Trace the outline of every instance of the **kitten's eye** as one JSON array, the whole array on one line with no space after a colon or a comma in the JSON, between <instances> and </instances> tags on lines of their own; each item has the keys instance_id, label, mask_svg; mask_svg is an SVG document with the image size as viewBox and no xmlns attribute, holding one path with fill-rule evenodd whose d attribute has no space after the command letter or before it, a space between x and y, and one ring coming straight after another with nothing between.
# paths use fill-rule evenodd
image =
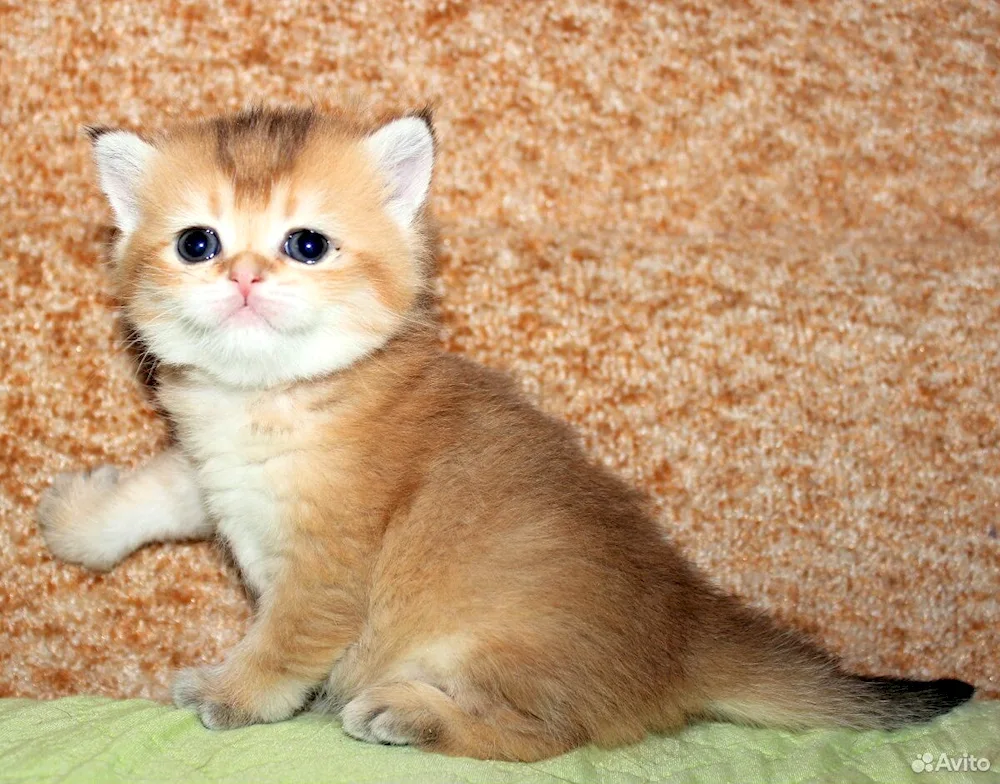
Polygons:
<instances>
[{"instance_id":1,"label":"kitten's eye","mask_svg":"<svg viewBox=\"0 0 1000 784\"><path fill-rule=\"evenodd\" d=\"M221 251L221 244L215 231L209 228L199 227L193 227L183 230L178 237L176 247L178 255L185 261L189 263L203 262L212 259Z\"/></svg>"},{"instance_id":2,"label":"kitten's eye","mask_svg":"<svg viewBox=\"0 0 1000 784\"><path fill-rule=\"evenodd\" d=\"M288 236L283 247L283 252L292 259L305 264L314 264L320 261L328 252L330 245L329 241L322 233L305 229L293 232Z\"/></svg>"}]
</instances>

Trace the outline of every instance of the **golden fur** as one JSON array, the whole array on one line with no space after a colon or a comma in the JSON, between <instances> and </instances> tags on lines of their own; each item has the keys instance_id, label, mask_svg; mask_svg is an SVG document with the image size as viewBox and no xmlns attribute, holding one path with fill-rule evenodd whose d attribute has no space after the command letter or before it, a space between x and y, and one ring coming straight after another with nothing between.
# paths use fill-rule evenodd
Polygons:
<instances>
[{"instance_id":1,"label":"golden fur","mask_svg":"<svg viewBox=\"0 0 1000 784\"><path fill-rule=\"evenodd\" d=\"M679 728L692 718L720 718L796 727L825 723L881 728L929 718L971 697L971 687L951 680L925 684L853 677L808 642L718 591L677 552L646 510L644 498L585 456L571 430L528 405L506 377L438 349L432 300L433 242L421 195L413 215L401 221L387 210L387 175L365 142L379 129L306 111L254 111L153 136L136 183L137 227L123 234L114 254L114 280L126 315L159 361L158 398L176 428L177 446L146 469L121 479L103 472L59 479L39 508L44 533L57 556L105 569L146 541L219 534L228 542L258 603L253 629L220 665L181 673L174 689L176 703L196 709L207 727L221 728L285 719L305 707L341 712L346 731L366 741L409 744L458 756L535 760L591 742L610 747ZM275 298L259 307L288 326L271 348L269 326L230 327L184 310L208 287L226 297L232 269L248 264ZM302 214L336 240L336 258L311 267L281 257L270 237L296 227ZM220 257L187 267L174 255L174 239L187 225L228 225ZM332 306L339 354L318 372L311 327Z\"/></svg>"}]
</instances>

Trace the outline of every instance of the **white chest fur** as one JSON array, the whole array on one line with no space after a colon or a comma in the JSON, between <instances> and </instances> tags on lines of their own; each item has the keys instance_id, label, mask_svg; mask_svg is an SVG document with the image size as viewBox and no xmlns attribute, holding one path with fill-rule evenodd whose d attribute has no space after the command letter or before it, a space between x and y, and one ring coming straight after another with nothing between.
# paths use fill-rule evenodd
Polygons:
<instances>
[{"instance_id":1,"label":"white chest fur","mask_svg":"<svg viewBox=\"0 0 1000 784\"><path fill-rule=\"evenodd\" d=\"M302 438L302 429L294 427L294 410L291 399L278 395L203 387L166 390L161 397L177 424L181 447L194 463L204 502L218 522L218 530L228 542L246 581L258 594L266 591L280 565L288 511L293 502L289 495L289 479L296 469L290 464Z\"/></svg>"}]
</instances>

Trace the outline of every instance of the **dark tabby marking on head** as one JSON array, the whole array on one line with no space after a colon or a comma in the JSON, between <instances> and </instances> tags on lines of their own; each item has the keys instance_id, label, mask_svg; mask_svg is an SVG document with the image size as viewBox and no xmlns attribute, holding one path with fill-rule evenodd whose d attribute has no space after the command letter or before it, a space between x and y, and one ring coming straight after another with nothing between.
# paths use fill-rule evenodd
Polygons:
<instances>
[{"instance_id":1,"label":"dark tabby marking on head","mask_svg":"<svg viewBox=\"0 0 1000 784\"><path fill-rule=\"evenodd\" d=\"M231 116L218 118L212 122L216 143L216 151L220 168L232 179L237 200L268 200L273 181L291 170L316 121L314 110L296 108L277 110L255 107Z\"/></svg>"}]
</instances>

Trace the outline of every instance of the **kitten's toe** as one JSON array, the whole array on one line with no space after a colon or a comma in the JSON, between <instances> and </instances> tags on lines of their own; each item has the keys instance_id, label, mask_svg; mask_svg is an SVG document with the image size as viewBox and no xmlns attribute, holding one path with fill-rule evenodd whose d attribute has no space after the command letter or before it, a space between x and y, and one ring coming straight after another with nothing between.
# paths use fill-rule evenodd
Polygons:
<instances>
[{"instance_id":1,"label":"kitten's toe","mask_svg":"<svg viewBox=\"0 0 1000 784\"><path fill-rule=\"evenodd\" d=\"M243 727L258 723L256 719L248 713L234 706L219 702L204 702L197 711L202 724L209 730L225 730Z\"/></svg>"},{"instance_id":2,"label":"kitten's toe","mask_svg":"<svg viewBox=\"0 0 1000 784\"><path fill-rule=\"evenodd\" d=\"M369 724L369 729L372 735L381 743L389 745L416 745L427 739L419 726L403 713L390 707L377 714Z\"/></svg>"},{"instance_id":3,"label":"kitten's toe","mask_svg":"<svg viewBox=\"0 0 1000 784\"><path fill-rule=\"evenodd\" d=\"M37 519L40 531L50 551L59 559L100 571L110 569L120 558L118 547L104 535L102 514L104 506L114 491L120 476L118 470L111 466L102 466L90 472L65 473L57 476L50 487L43 492L37 510Z\"/></svg>"}]
</instances>

